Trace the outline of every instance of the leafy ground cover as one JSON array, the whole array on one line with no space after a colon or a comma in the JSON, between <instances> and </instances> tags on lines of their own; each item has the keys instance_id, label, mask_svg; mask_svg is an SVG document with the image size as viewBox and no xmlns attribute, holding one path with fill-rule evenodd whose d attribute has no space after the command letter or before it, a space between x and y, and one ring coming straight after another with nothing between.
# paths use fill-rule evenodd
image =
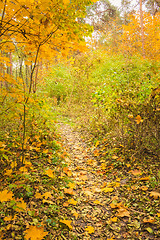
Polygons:
<instances>
[{"instance_id":1,"label":"leafy ground cover","mask_svg":"<svg viewBox=\"0 0 160 240\"><path fill-rule=\"evenodd\" d=\"M125 161L122 153L116 148L110 148L109 144L105 138L102 142L98 141L93 145L93 141L87 144L81 134L68 125L61 124L61 133L63 137L64 143L69 154L68 163L68 167L71 172L71 177L74 182L71 186L70 191L66 190L71 199L66 199L63 204L66 208L71 226L69 227L76 239L159 239L160 228L159 227L160 214L159 209L159 200L160 196L159 189L160 178L159 165L156 159L152 159L152 166L150 163L151 159L146 159L145 163L138 159L134 158L130 160ZM67 239L74 239L71 232ZM73 205L72 209L69 204ZM73 218L71 211L74 214Z\"/></svg>"}]
</instances>

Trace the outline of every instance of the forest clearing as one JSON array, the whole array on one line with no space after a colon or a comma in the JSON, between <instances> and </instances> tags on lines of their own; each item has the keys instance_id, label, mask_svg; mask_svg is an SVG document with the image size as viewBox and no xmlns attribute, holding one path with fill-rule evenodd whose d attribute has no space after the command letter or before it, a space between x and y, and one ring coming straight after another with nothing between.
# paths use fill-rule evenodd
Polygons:
<instances>
[{"instance_id":1,"label":"forest clearing","mask_svg":"<svg viewBox=\"0 0 160 240\"><path fill-rule=\"evenodd\" d=\"M159 0L122 0L120 5L114 5L114 1L102 0L0 0L0 142L0 240L50 240L54 239L61 240L124 240L160 240L160 85L160 5Z\"/></svg>"}]
</instances>

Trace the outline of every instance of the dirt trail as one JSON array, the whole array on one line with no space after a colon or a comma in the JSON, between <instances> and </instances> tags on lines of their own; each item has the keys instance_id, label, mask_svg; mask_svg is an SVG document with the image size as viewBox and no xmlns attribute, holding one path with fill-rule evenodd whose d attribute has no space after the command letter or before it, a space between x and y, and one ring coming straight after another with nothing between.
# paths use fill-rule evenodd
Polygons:
<instances>
[{"instance_id":1,"label":"dirt trail","mask_svg":"<svg viewBox=\"0 0 160 240\"><path fill-rule=\"evenodd\" d=\"M79 133L73 130L70 125L59 123L58 126L58 130L61 135L64 146L69 154L68 162L69 168L72 173L71 179L72 178L75 184L75 194L71 197L78 202L73 208L72 213L76 212L78 215L72 218L73 232L77 238L71 238L74 239L108 239L112 237L113 235L109 228L106 229L107 222L111 216L111 213L108 208L110 199L102 193L101 189L104 184L107 181L102 179L104 177L99 174L99 168L98 164L96 160L93 156L91 150L84 142L81 137ZM108 192L107 195L111 195Z\"/></svg>"}]
</instances>

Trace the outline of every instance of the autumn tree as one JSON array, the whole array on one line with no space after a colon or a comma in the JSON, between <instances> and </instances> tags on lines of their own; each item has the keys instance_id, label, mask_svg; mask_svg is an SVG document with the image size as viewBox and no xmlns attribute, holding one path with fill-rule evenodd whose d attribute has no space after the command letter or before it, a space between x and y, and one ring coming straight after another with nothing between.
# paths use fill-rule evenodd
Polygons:
<instances>
[{"instance_id":1,"label":"autumn tree","mask_svg":"<svg viewBox=\"0 0 160 240\"><path fill-rule=\"evenodd\" d=\"M8 124L16 117L17 128L21 128L19 140L22 144L21 148L22 152L22 163L23 163L26 140L27 124L27 117L29 113L29 109L32 93L36 91L38 68L43 62L47 66L59 55L66 56L71 52L77 50L82 51L86 49L84 39L84 37L92 32L92 27L77 20L79 18L85 18L86 7L94 1L87 0L82 1L78 0L71 1L67 0L42 0L38 1L32 0L18 0L14 1L4 0L0 2L0 48L1 52L0 57L1 63L0 70L1 92L1 101L2 105L1 110L3 128L2 135L9 128ZM18 73L13 73L12 68L11 55L13 55L15 61L13 66L15 70L15 64L18 65ZM6 122L7 116L10 116L10 120Z\"/></svg>"}]
</instances>

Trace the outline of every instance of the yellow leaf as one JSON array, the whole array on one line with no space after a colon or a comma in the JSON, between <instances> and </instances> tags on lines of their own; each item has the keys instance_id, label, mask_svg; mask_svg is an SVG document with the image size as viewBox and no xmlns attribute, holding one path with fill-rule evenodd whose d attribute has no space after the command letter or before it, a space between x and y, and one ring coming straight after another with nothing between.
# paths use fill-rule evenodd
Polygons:
<instances>
[{"instance_id":1,"label":"yellow leaf","mask_svg":"<svg viewBox=\"0 0 160 240\"><path fill-rule=\"evenodd\" d=\"M140 115L137 115L136 119L135 120L137 124L139 124L144 121L142 120Z\"/></svg>"},{"instance_id":2,"label":"yellow leaf","mask_svg":"<svg viewBox=\"0 0 160 240\"><path fill-rule=\"evenodd\" d=\"M104 191L105 193L115 191L113 190L115 189L106 187L102 189L103 193Z\"/></svg>"},{"instance_id":3,"label":"yellow leaf","mask_svg":"<svg viewBox=\"0 0 160 240\"><path fill-rule=\"evenodd\" d=\"M20 201L21 202L17 202L16 205L17 208L15 210L19 212L24 211L25 211L27 206L23 199L19 199Z\"/></svg>"},{"instance_id":4,"label":"yellow leaf","mask_svg":"<svg viewBox=\"0 0 160 240\"><path fill-rule=\"evenodd\" d=\"M21 167L19 170L19 171L24 172L28 172L28 169L25 167Z\"/></svg>"},{"instance_id":5,"label":"yellow leaf","mask_svg":"<svg viewBox=\"0 0 160 240\"><path fill-rule=\"evenodd\" d=\"M158 212L157 215L160 219L160 212Z\"/></svg>"},{"instance_id":6,"label":"yellow leaf","mask_svg":"<svg viewBox=\"0 0 160 240\"><path fill-rule=\"evenodd\" d=\"M85 230L86 231L90 234L94 233L94 228L92 226L88 226Z\"/></svg>"},{"instance_id":7,"label":"yellow leaf","mask_svg":"<svg viewBox=\"0 0 160 240\"><path fill-rule=\"evenodd\" d=\"M4 175L10 176L12 174L12 170L6 170L6 171Z\"/></svg>"},{"instance_id":8,"label":"yellow leaf","mask_svg":"<svg viewBox=\"0 0 160 240\"><path fill-rule=\"evenodd\" d=\"M8 216L3 219L5 221L11 221L12 220L12 216Z\"/></svg>"},{"instance_id":9,"label":"yellow leaf","mask_svg":"<svg viewBox=\"0 0 160 240\"><path fill-rule=\"evenodd\" d=\"M96 148L99 144L100 142L101 141L97 141L95 145Z\"/></svg>"},{"instance_id":10,"label":"yellow leaf","mask_svg":"<svg viewBox=\"0 0 160 240\"><path fill-rule=\"evenodd\" d=\"M114 217L110 219L112 222L117 222L117 217Z\"/></svg>"},{"instance_id":11,"label":"yellow leaf","mask_svg":"<svg viewBox=\"0 0 160 240\"><path fill-rule=\"evenodd\" d=\"M72 228L72 224L71 226L72 221L68 220L60 220L60 222L64 224L70 228L71 230Z\"/></svg>"},{"instance_id":12,"label":"yellow leaf","mask_svg":"<svg viewBox=\"0 0 160 240\"><path fill-rule=\"evenodd\" d=\"M43 203L54 204L54 202L49 200L43 199L42 203L43 201Z\"/></svg>"},{"instance_id":13,"label":"yellow leaf","mask_svg":"<svg viewBox=\"0 0 160 240\"><path fill-rule=\"evenodd\" d=\"M160 193L153 191L151 193L150 191L150 195L152 198L153 196L155 200L156 199L160 198Z\"/></svg>"},{"instance_id":14,"label":"yellow leaf","mask_svg":"<svg viewBox=\"0 0 160 240\"><path fill-rule=\"evenodd\" d=\"M0 193L0 200L1 202L13 200L13 199L12 196L13 198L13 193L11 192L7 192L9 191L5 190L1 192Z\"/></svg>"},{"instance_id":15,"label":"yellow leaf","mask_svg":"<svg viewBox=\"0 0 160 240\"><path fill-rule=\"evenodd\" d=\"M42 199L43 197L44 196L40 194L42 193L36 192L35 197L37 199Z\"/></svg>"},{"instance_id":16,"label":"yellow leaf","mask_svg":"<svg viewBox=\"0 0 160 240\"><path fill-rule=\"evenodd\" d=\"M147 186L143 186L140 188L144 191L148 190L148 187Z\"/></svg>"},{"instance_id":17,"label":"yellow leaf","mask_svg":"<svg viewBox=\"0 0 160 240\"><path fill-rule=\"evenodd\" d=\"M66 6L67 5L70 3L70 0L63 0L63 2Z\"/></svg>"},{"instance_id":18,"label":"yellow leaf","mask_svg":"<svg viewBox=\"0 0 160 240\"><path fill-rule=\"evenodd\" d=\"M45 174L52 178L54 178L53 170L49 169L45 171Z\"/></svg>"},{"instance_id":19,"label":"yellow leaf","mask_svg":"<svg viewBox=\"0 0 160 240\"><path fill-rule=\"evenodd\" d=\"M31 167L32 165L32 163L28 161L25 161L25 166L27 167Z\"/></svg>"},{"instance_id":20,"label":"yellow leaf","mask_svg":"<svg viewBox=\"0 0 160 240\"><path fill-rule=\"evenodd\" d=\"M42 196L46 197L44 198L47 199L52 197L52 196L50 192L47 192L42 195Z\"/></svg>"},{"instance_id":21,"label":"yellow leaf","mask_svg":"<svg viewBox=\"0 0 160 240\"><path fill-rule=\"evenodd\" d=\"M73 189L75 188L75 184L70 182L69 182L68 186Z\"/></svg>"},{"instance_id":22,"label":"yellow leaf","mask_svg":"<svg viewBox=\"0 0 160 240\"><path fill-rule=\"evenodd\" d=\"M29 229L28 228L25 232L25 239L30 240L40 240L44 238L48 233L49 232L44 232L44 228L42 227L30 226Z\"/></svg>"},{"instance_id":23,"label":"yellow leaf","mask_svg":"<svg viewBox=\"0 0 160 240\"><path fill-rule=\"evenodd\" d=\"M15 217L11 216L6 216L3 220L7 221L11 221L12 219L12 221L16 219L17 217L17 215L13 216Z\"/></svg>"},{"instance_id":24,"label":"yellow leaf","mask_svg":"<svg viewBox=\"0 0 160 240\"><path fill-rule=\"evenodd\" d=\"M101 205L100 201L97 200L93 202L96 203L94 204L98 204Z\"/></svg>"},{"instance_id":25,"label":"yellow leaf","mask_svg":"<svg viewBox=\"0 0 160 240\"><path fill-rule=\"evenodd\" d=\"M79 215L76 211L75 213L74 211L73 216L75 216L76 219L78 219L78 215Z\"/></svg>"},{"instance_id":26,"label":"yellow leaf","mask_svg":"<svg viewBox=\"0 0 160 240\"><path fill-rule=\"evenodd\" d=\"M76 201L72 198L73 199L69 199L68 202L69 204L76 205L77 203L77 201Z\"/></svg>"}]
</instances>

